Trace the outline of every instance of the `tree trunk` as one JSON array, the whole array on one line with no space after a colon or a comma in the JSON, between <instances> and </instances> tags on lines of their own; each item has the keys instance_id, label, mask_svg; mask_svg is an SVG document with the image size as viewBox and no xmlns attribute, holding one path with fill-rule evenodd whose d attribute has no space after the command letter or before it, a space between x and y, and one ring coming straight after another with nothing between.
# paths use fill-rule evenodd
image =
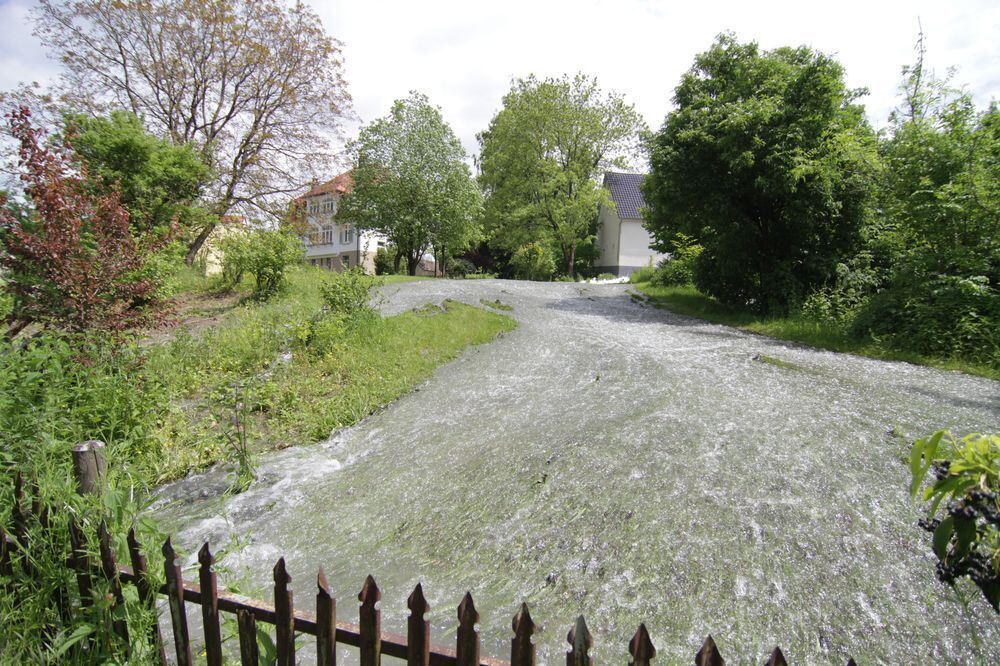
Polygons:
<instances>
[{"instance_id":1,"label":"tree trunk","mask_svg":"<svg viewBox=\"0 0 1000 666\"><path fill-rule=\"evenodd\" d=\"M567 275L571 277L575 277L574 271L575 257L575 243L570 244L567 262Z\"/></svg>"},{"instance_id":2,"label":"tree trunk","mask_svg":"<svg viewBox=\"0 0 1000 666\"><path fill-rule=\"evenodd\" d=\"M213 231L218 224L215 222L210 222L206 226L190 244L185 259L185 263L189 266L193 265L197 254Z\"/></svg>"},{"instance_id":3,"label":"tree trunk","mask_svg":"<svg viewBox=\"0 0 1000 666\"><path fill-rule=\"evenodd\" d=\"M420 256L415 256L411 253L407 258L407 265L408 275L412 276L416 276L416 270L419 263Z\"/></svg>"},{"instance_id":4,"label":"tree trunk","mask_svg":"<svg viewBox=\"0 0 1000 666\"><path fill-rule=\"evenodd\" d=\"M393 262L393 274L399 274L400 266L402 258L402 254L401 250L397 248L394 255Z\"/></svg>"},{"instance_id":5,"label":"tree trunk","mask_svg":"<svg viewBox=\"0 0 1000 666\"><path fill-rule=\"evenodd\" d=\"M440 272L442 277L446 277L446 245L442 243L440 257L441 255L441 261L440 265L441 269Z\"/></svg>"}]
</instances>

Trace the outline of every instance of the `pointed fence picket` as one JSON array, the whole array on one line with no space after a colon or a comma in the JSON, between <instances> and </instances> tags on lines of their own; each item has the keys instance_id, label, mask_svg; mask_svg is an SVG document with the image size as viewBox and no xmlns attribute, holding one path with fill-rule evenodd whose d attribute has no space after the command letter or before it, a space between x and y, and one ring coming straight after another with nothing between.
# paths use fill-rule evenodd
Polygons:
<instances>
[{"instance_id":1,"label":"pointed fence picket","mask_svg":"<svg viewBox=\"0 0 1000 666\"><path fill-rule=\"evenodd\" d=\"M176 664L183 666L194 664L185 603L201 606L205 656L209 666L224 663L220 619L222 612L236 615L241 665L258 665L257 623L274 625L278 665L295 665L295 634L314 636L316 643L316 663L322 666L336 666L336 644L358 647L361 666L380 666L382 654L407 661L407 666L536 666L536 653L532 637L538 630L524 602L513 617L509 662L480 656L479 615L470 592L466 593L457 608L458 627L454 649L432 644L427 613L431 610L419 583L406 601L409 613L406 636L381 631L380 591L373 576L368 575L358 595L359 607L358 625L337 620L336 603L321 567L317 575L316 614L294 609L291 582L283 557L273 566L274 604L235 595L220 588L208 542L198 552L198 584L185 582L177 554L169 537L163 545L165 583L157 586L151 579L145 557L133 528L127 538L130 566L117 564L112 536L105 521L96 529L100 563L92 562L85 534L72 515L68 522L71 551L68 562L76 577L76 606L84 612L93 606L94 579L99 576L106 581L111 609L124 603L123 584L135 585L140 602L154 608L157 595L167 596ZM49 515L39 507L38 496L30 506L26 503L23 479L19 473L15 479L10 531L0 525L0 584L8 584L18 573L15 564L19 563L25 576L34 577L28 526L33 516L40 525L49 525ZM567 634L566 666L594 666L592 637L582 614ZM628 644L629 666L651 666L657 652L645 624L640 624ZM708 635L694 658L695 666L726 666L712 635ZM158 625L151 627L149 636L161 664L167 663L164 643ZM113 614L112 629L126 646L130 634L122 613ZM768 666L787 666L781 648L775 647L764 663ZM59 590L56 600L63 615L70 614L69 590ZM851 658L846 666L857 666Z\"/></svg>"}]
</instances>

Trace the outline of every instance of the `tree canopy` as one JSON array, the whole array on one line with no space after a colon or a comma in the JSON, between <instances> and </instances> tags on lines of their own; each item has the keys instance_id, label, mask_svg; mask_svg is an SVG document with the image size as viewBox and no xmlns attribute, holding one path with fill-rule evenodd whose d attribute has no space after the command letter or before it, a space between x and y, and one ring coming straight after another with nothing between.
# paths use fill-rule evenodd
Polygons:
<instances>
[{"instance_id":1,"label":"tree canopy","mask_svg":"<svg viewBox=\"0 0 1000 666\"><path fill-rule=\"evenodd\" d=\"M341 202L338 218L352 221L358 228L374 230L385 235L398 252L397 259L405 257L408 272L412 275L425 252L431 247L463 249L478 235L482 206L481 194L466 163L466 152L437 107L433 106L425 95L412 91L408 98L396 100L389 114L364 127L350 147L355 162L353 191Z\"/></svg>"},{"instance_id":2,"label":"tree canopy","mask_svg":"<svg viewBox=\"0 0 1000 666\"><path fill-rule=\"evenodd\" d=\"M806 47L762 51L755 43L740 44L732 35L721 35L709 50L699 55L675 91L675 106L650 144L651 172L644 185L648 225L661 250L669 250L669 243L679 231L694 237L705 247L694 266L695 285L724 302L746 306L762 312L783 312L834 275L837 264L856 250L869 208L868 203L878 165L876 137L865 121L863 107L854 102L863 91L847 89L842 66L830 57Z\"/></svg>"},{"instance_id":3,"label":"tree canopy","mask_svg":"<svg viewBox=\"0 0 1000 666\"><path fill-rule=\"evenodd\" d=\"M597 180L602 171L611 167L628 168L637 152L644 123L632 105L626 103L619 94L602 92L595 79L579 74L574 77L538 79L532 76L514 81L512 88L503 99L503 108L495 115L487 129L478 136L481 150L479 179L486 194L486 224L495 243L510 251L535 241L543 241L561 254L561 265L567 274L573 274L576 251L581 243L589 238L600 205L610 199Z\"/></svg>"},{"instance_id":4,"label":"tree canopy","mask_svg":"<svg viewBox=\"0 0 1000 666\"><path fill-rule=\"evenodd\" d=\"M327 35L318 16L302 2L288 6L278 0L167 0L108 2L101 0L41 0L34 14L36 33L64 65L59 91L62 101L74 109L97 115L113 108L125 109L144 119L154 133L177 144L193 144L215 175L204 197L212 215L190 244L187 258L192 259L215 225L210 221L237 208L249 212L275 213L286 197L310 180L306 170L324 171L330 160L329 141L349 107L339 43Z\"/></svg>"},{"instance_id":5,"label":"tree canopy","mask_svg":"<svg viewBox=\"0 0 1000 666\"><path fill-rule=\"evenodd\" d=\"M122 204L128 208L133 229L139 233L150 231L165 232L177 223L182 233L199 225L205 213L195 205L210 176L210 171L190 144L176 145L147 133L138 117L126 111L115 111L105 117L91 117L84 114L69 114L65 119L66 140L71 144L75 153L86 165L89 177L106 191L117 190Z\"/></svg>"}]
</instances>

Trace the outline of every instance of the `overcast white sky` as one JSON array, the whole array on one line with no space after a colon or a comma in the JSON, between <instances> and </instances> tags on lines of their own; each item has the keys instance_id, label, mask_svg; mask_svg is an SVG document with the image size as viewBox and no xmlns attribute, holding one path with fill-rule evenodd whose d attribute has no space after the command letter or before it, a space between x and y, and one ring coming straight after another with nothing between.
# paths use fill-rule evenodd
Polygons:
<instances>
[{"instance_id":1,"label":"overcast white sky","mask_svg":"<svg viewBox=\"0 0 1000 666\"><path fill-rule=\"evenodd\" d=\"M850 87L868 87L872 93L863 100L875 127L883 126L895 102L901 66L912 61L919 17L925 31L929 64L941 75L949 65L959 67L955 81L966 86L981 107L1000 97L1000 3L996 0L953 0L892 2L843 0L816 3L800 0L790 2L623 0L507 0L498 3L473 0L354 0L350 2L312 2L328 33L343 41L347 76L357 113L364 122L385 114L393 101L414 89L426 93L440 108L470 153L477 150L475 135L488 125L513 77L581 72L597 76L602 87L619 91L638 108L652 128L658 127L671 107L672 91L696 54L708 48L718 33L733 30L741 41L756 40L765 48L806 44L837 57L845 67ZM33 3L27 0L0 0L0 89L9 89L19 81L48 80L58 69L32 35L24 20Z\"/></svg>"}]
</instances>

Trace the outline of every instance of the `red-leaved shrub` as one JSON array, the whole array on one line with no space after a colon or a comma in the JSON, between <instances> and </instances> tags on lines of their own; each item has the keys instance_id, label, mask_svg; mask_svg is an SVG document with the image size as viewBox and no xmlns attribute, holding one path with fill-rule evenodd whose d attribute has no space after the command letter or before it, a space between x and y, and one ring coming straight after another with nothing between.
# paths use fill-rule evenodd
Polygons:
<instances>
[{"instance_id":1,"label":"red-leaved shrub","mask_svg":"<svg viewBox=\"0 0 1000 666\"><path fill-rule=\"evenodd\" d=\"M30 110L22 107L6 115L12 135L19 143L18 159L27 205L19 215L8 203L6 194L0 193L0 263L3 287L13 298L13 308L7 319L7 337L13 337L30 324L73 332L96 331L115 335L153 324L162 317L166 304L157 297L157 284L144 273L146 260L165 240L149 236L135 237L130 227L129 214L115 191L102 190L89 181L85 166L73 156L71 145L45 145L43 130L32 127Z\"/></svg>"}]
</instances>

